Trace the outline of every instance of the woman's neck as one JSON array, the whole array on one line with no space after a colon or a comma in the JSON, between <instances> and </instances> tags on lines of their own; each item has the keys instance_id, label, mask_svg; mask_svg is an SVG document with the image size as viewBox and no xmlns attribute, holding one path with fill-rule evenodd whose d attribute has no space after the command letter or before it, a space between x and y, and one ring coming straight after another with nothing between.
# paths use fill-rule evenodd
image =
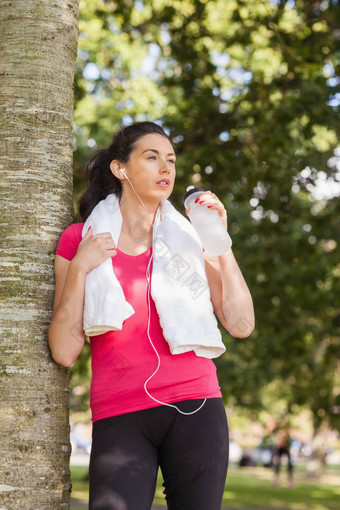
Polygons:
<instances>
[{"instance_id":1,"label":"woman's neck","mask_svg":"<svg viewBox=\"0 0 340 510\"><path fill-rule=\"evenodd\" d=\"M148 203L143 206L139 199L133 196L125 197L123 193L120 203L120 207L123 220L121 232L122 242L124 240L141 247L150 246L152 241L153 225L157 210L159 204L152 204Z\"/></svg>"}]
</instances>

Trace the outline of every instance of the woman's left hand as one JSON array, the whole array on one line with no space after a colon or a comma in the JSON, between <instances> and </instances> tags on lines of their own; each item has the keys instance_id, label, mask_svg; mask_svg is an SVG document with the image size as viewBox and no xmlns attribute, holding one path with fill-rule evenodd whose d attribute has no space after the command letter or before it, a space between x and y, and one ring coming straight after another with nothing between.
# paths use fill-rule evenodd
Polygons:
<instances>
[{"instance_id":1,"label":"woman's left hand","mask_svg":"<svg viewBox=\"0 0 340 510\"><path fill-rule=\"evenodd\" d=\"M218 198L215 194L210 191L206 191L201 194L197 198L195 202L202 206L216 211L221 219L227 231L227 212L222 202ZM190 209L186 209L186 213L189 214Z\"/></svg>"}]
</instances>

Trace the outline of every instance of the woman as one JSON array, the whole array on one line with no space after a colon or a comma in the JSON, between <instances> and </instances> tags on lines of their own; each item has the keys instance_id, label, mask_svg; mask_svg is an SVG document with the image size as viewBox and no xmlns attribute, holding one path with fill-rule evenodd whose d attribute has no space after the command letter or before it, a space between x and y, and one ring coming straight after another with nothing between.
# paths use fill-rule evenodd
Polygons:
<instances>
[{"instance_id":1,"label":"woman","mask_svg":"<svg viewBox=\"0 0 340 510\"><path fill-rule=\"evenodd\" d=\"M216 510L221 508L228 463L228 427L215 367L208 355L197 354L189 347L173 354L170 337L195 328L197 323L201 332L210 322L210 316L199 325L203 307L193 321L199 300L181 301L182 295L193 290L181 282L178 263L190 271L192 260L202 272L199 281L207 281L209 293L202 293L202 299L209 299L208 305L231 335L240 338L248 336L254 328L254 315L251 295L231 250L219 257L203 257L202 246L198 249L194 229L168 202L175 182L175 153L170 140L161 127L147 121L122 128L114 137L109 149L96 152L88 164L89 185L80 201L79 208L82 219L87 222L70 225L61 235L55 257L56 288L53 315L49 331L49 342L54 360L64 366L72 366L84 345L84 301L90 298L85 283L108 259L119 289L123 291L121 304L111 306L113 316L121 305L129 307L121 328L114 326L106 332L90 336L92 372L90 399L93 425L93 438L90 465L90 509L147 510L151 508L159 465L162 471L168 508L174 510ZM91 222L100 206L110 198L117 200L118 208L109 210L120 224L116 241L109 231L94 233ZM227 229L227 216L224 206L212 192L204 192L200 197L200 206L216 210ZM165 247L170 249L166 264L160 265ZM171 212L160 221L159 212L167 209ZM173 243L177 246L176 253L170 253ZM175 260L177 269L168 265ZM183 318L174 320L180 312Z\"/></svg>"}]
</instances>

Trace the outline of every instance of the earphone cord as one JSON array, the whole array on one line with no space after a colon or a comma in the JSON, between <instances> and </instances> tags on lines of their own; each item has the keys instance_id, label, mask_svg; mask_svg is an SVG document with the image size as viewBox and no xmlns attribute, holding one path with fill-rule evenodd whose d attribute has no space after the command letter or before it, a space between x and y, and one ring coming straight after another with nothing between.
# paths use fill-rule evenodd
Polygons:
<instances>
[{"instance_id":1,"label":"earphone cord","mask_svg":"<svg viewBox=\"0 0 340 510\"><path fill-rule=\"evenodd\" d=\"M176 405L162 402L151 395L148 390L147 387L148 382L155 376L158 371L160 367L160 357L158 352L151 339L150 334L150 318L151 314L150 301L150 265L154 254L152 254L148 265L146 274L147 278L147 292L148 314L148 320L147 333L149 341L153 349L156 354L158 362L156 370L152 373L150 377L145 381L144 385L144 389L147 394L151 399L160 404L166 406L174 408L182 415L190 415L194 414L200 410L204 405L207 399L205 398L200 406L195 410L191 412L185 412L180 410Z\"/></svg>"},{"instance_id":2,"label":"earphone cord","mask_svg":"<svg viewBox=\"0 0 340 510\"><path fill-rule=\"evenodd\" d=\"M152 252L147 268L146 272L147 284L147 292L148 314L148 318L147 333L149 341L157 357L157 368L145 382L144 385L144 389L148 396L154 401L162 405L174 408L182 415L190 415L194 414L200 410L204 405L206 401L206 398L204 399L202 404L195 410L191 412L185 412L180 410L176 405L162 402L151 395L148 390L147 387L148 382L155 376L158 371L160 367L160 357L158 352L151 339L150 334L150 319L151 315L150 298L151 291L150 290L150 268L153 257L153 252ZM134 192L141 203L148 217L149 214L143 202L136 191L133 185L128 177L124 171L124 175L125 175ZM154 223L152 221L151 225L154 227Z\"/></svg>"}]
</instances>

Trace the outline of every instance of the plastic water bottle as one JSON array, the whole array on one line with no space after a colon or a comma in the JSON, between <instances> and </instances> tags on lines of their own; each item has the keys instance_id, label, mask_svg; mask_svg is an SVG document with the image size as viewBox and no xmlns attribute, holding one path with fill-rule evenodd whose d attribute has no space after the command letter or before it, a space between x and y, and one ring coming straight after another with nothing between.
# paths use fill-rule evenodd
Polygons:
<instances>
[{"instance_id":1,"label":"plastic water bottle","mask_svg":"<svg viewBox=\"0 0 340 510\"><path fill-rule=\"evenodd\" d=\"M202 194L205 190L201 188L196 188L190 185L186 190L184 197L184 205L186 209L190 209L189 214L190 220L197 232L207 255L212 256L217 256L221 255L230 249L232 245L232 241L224 226L222 221L217 212L195 202L198 196Z\"/></svg>"}]
</instances>

